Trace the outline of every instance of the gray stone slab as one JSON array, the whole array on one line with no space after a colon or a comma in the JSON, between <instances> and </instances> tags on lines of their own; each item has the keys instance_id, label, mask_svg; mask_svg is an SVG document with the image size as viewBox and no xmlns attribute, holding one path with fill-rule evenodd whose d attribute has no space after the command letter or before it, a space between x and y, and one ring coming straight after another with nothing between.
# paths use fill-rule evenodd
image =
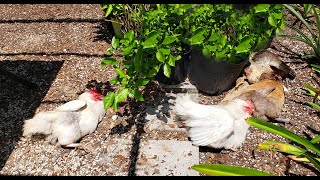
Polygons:
<instances>
[{"instance_id":1,"label":"gray stone slab","mask_svg":"<svg viewBox=\"0 0 320 180\"><path fill-rule=\"evenodd\" d=\"M176 116L175 107L175 100L177 95L183 95L187 93L166 93L165 97L161 97L165 100L161 103L157 104L156 103L154 107L148 107L146 111L145 123L145 131L149 131L156 130L161 131L165 130L172 131L183 131L185 132L186 130L182 124L182 123L178 121L178 117ZM188 93L190 94L193 101L198 102L197 97L198 99L198 93Z\"/></svg>"},{"instance_id":2,"label":"gray stone slab","mask_svg":"<svg viewBox=\"0 0 320 180\"><path fill-rule=\"evenodd\" d=\"M193 145L188 141L166 140L149 140L140 144L140 151L137 162L136 171L136 176L199 176L199 173L190 167L194 165L199 164L199 148Z\"/></svg>"},{"instance_id":3,"label":"gray stone slab","mask_svg":"<svg viewBox=\"0 0 320 180\"><path fill-rule=\"evenodd\" d=\"M122 139L114 139L110 142L106 142L102 144L102 146L104 150L101 152L95 154L98 154L98 161L100 166L104 166L107 168L106 173L107 175L116 176L128 176L128 174L130 166L130 152L132 148L132 140Z\"/></svg>"}]
</instances>

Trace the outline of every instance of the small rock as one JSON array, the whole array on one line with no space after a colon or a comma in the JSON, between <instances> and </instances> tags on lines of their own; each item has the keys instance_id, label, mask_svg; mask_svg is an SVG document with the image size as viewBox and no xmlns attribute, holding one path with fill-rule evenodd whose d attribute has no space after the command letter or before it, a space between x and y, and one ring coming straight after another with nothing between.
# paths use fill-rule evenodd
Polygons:
<instances>
[{"instance_id":1,"label":"small rock","mask_svg":"<svg viewBox=\"0 0 320 180\"><path fill-rule=\"evenodd\" d=\"M112 120L116 120L118 117L118 115L112 115Z\"/></svg>"}]
</instances>

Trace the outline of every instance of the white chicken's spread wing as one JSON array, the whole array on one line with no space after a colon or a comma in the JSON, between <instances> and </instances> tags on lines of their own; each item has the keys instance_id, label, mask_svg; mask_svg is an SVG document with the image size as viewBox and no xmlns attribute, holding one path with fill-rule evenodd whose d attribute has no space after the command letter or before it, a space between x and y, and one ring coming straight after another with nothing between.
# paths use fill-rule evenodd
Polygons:
<instances>
[{"instance_id":1,"label":"white chicken's spread wing","mask_svg":"<svg viewBox=\"0 0 320 180\"><path fill-rule=\"evenodd\" d=\"M228 112L222 109L217 110L219 111L214 112L213 113L211 109L212 114L209 116L200 118L198 117L191 117L185 121L185 124L189 127L190 127L189 133L189 137L191 138L193 144L199 146L206 146L215 143L221 142L226 140L228 136L230 136L233 131L234 127L234 120L228 113Z\"/></svg>"},{"instance_id":2,"label":"white chicken's spread wing","mask_svg":"<svg viewBox=\"0 0 320 180\"><path fill-rule=\"evenodd\" d=\"M76 111L84 107L85 105L86 107L86 101L80 100L73 100L71 101L66 103L56 108L54 111Z\"/></svg>"}]
</instances>

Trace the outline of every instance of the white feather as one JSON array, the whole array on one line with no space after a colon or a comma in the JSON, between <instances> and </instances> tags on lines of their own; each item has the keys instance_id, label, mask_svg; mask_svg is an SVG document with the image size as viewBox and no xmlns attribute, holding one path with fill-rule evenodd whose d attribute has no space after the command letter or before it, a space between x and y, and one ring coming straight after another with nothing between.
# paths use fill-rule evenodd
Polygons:
<instances>
[{"instance_id":1,"label":"white feather","mask_svg":"<svg viewBox=\"0 0 320 180\"><path fill-rule=\"evenodd\" d=\"M231 100L228 104L222 105L205 105L196 103L191 100L190 95L186 94L188 95L183 96L179 95L176 100L175 108L177 115L181 117L187 127L189 127L188 135L191 139L192 143L197 146L207 146L211 147L218 148L234 149L240 146L244 140L249 126L244 120L250 115L243 111L243 106L248 104L244 101L239 99Z\"/></svg>"},{"instance_id":2,"label":"white feather","mask_svg":"<svg viewBox=\"0 0 320 180\"><path fill-rule=\"evenodd\" d=\"M74 101L70 101L56 108L55 111L76 111L84 107L87 103L86 101L80 100L72 100Z\"/></svg>"}]
</instances>

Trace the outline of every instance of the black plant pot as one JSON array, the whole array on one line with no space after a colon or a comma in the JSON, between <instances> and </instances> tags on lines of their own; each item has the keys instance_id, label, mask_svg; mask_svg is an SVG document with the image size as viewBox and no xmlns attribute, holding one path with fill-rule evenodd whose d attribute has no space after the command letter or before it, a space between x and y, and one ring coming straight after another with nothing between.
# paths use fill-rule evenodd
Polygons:
<instances>
[{"instance_id":1,"label":"black plant pot","mask_svg":"<svg viewBox=\"0 0 320 180\"><path fill-rule=\"evenodd\" d=\"M209 94L216 95L230 89L234 84L236 80L245 66L248 62L248 59L245 60L238 64L234 64L223 61L221 62L217 62L211 58L205 57L199 49L193 47L191 54L189 79L192 84L196 86L198 90Z\"/></svg>"},{"instance_id":2,"label":"black plant pot","mask_svg":"<svg viewBox=\"0 0 320 180\"><path fill-rule=\"evenodd\" d=\"M185 81L185 80L188 76L190 69L190 64L191 48L188 48L188 50L185 50L187 51L180 56L183 57L179 60L175 62L175 66L173 67L171 67L171 73L170 78L166 77L161 71L156 75L155 79L160 83L170 85L178 84Z\"/></svg>"}]
</instances>

